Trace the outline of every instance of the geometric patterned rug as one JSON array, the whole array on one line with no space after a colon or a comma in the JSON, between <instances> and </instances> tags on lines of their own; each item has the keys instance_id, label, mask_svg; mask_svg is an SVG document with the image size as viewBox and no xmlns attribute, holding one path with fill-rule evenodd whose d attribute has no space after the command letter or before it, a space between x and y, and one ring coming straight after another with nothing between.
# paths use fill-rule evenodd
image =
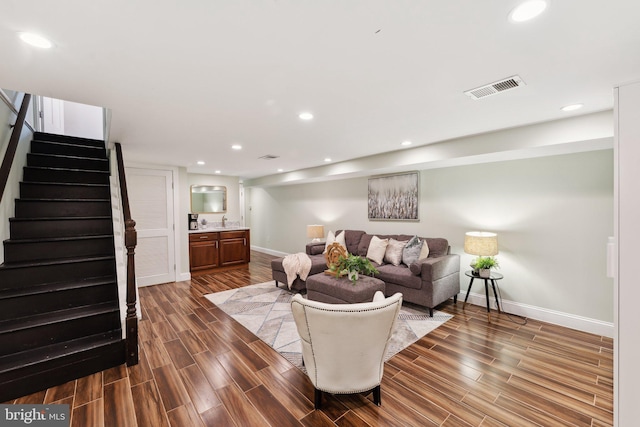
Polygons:
<instances>
[{"instance_id":1,"label":"geometric patterned rug","mask_svg":"<svg viewBox=\"0 0 640 427\"><path fill-rule=\"evenodd\" d=\"M293 294L284 288L276 287L274 281L254 285L205 295L204 296L262 340L281 354L291 363L303 371L300 339L292 315L290 305ZM397 353L446 322L454 316L434 310L434 317L430 317L424 307L415 306L407 303L403 303L385 358L385 362Z\"/></svg>"}]
</instances>

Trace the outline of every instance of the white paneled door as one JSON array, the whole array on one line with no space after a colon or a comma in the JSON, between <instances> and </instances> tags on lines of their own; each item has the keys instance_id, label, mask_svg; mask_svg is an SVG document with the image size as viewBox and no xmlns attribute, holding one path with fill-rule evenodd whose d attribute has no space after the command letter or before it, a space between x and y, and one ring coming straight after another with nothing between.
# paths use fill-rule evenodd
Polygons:
<instances>
[{"instance_id":1,"label":"white paneled door","mask_svg":"<svg viewBox=\"0 0 640 427\"><path fill-rule=\"evenodd\" d=\"M135 168L126 168L126 178L132 218L136 223L138 242L135 252L135 263L137 286L145 286L175 281L173 193L173 172L169 170L162 170Z\"/></svg>"}]
</instances>

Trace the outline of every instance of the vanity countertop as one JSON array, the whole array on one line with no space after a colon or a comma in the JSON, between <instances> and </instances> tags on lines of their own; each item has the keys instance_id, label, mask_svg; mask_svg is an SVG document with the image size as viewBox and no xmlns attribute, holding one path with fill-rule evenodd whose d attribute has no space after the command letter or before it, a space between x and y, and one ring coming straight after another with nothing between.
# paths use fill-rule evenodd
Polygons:
<instances>
[{"instance_id":1,"label":"vanity countertop","mask_svg":"<svg viewBox=\"0 0 640 427\"><path fill-rule=\"evenodd\" d=\"M188 230L188 234L192 234L210 232L237 231L240 230L249 230L249 227L237 227L233 226L235 227L211 227L204 229L192 230Z\"/></svg>"}]
</instances>

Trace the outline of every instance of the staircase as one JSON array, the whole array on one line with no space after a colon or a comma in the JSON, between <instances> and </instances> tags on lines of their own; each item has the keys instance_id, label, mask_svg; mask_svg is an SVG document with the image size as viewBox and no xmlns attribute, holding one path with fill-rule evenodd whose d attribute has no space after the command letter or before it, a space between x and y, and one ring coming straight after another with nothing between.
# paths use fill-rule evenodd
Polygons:
<instances>
[{"instance_id":1,"label":"staircase","mask_svg":"<svg viewBox=\"0 0 640 427\"><path fill-rule=\"evenodd\" d=\"M35 132L20 188L20 199L15 200L15 218L10 218L10 239L4 242L4 264L0 265L0 403L5 401L125 363L125 346L122 337L115 264L109 181L109 163L103 141L62 136Z\"/></svg>"}]
</instances>

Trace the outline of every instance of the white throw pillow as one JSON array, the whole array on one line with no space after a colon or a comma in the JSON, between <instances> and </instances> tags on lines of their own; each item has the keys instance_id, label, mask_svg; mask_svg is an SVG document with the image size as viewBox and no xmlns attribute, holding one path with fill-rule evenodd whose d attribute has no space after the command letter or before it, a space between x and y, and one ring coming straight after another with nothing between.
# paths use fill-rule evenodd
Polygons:
<instances>
[{"instance_id":1,"label":"white throw pillow","mask_svg":"<svg viewBox=\"0 0 640 427\"><path fill-rule=\"evenodd\" d=\"M379 264L383 264L384 257L389 240L390 239L381 239L376 236L373 236L369 245L366 257L371 260Z\"/></svg>"},{"instance_id":2,"label":"white throw pillow","mask_svg":"<svg viewBox=\"0 0 640 427\"><path fill-rule=\"evenodd\" d=\"M397 267L402 261L403 250L408 241L400 241L390 238L385 252L384 258L384 262L392 264Z\"/></svg>"},{"instance_id":3,"label":"white throw pillow","mask_svg":"<svg viewBox=\"0 0 640 427\"><path fill-rule=\"evenodd\" d=\"M428 257L429 253L429 248L426 239L425 239L421 241L423 242L421 251L418 259L423 259Z\"/></svg>"},{"instance_id":4,"label":"white throw pillow","mask_svg":"<svg viewBox=\"0 0 640 427\"><path fill-rule=\"evenodd\" d=\"M327 249L332 243L337 242L346 250L345 233L344 231L340 232L337 236L332 232L334 231L329 231L327 237L325 247L323 254L326 254L327 250Z\"/></svg>"}]
</instances>

